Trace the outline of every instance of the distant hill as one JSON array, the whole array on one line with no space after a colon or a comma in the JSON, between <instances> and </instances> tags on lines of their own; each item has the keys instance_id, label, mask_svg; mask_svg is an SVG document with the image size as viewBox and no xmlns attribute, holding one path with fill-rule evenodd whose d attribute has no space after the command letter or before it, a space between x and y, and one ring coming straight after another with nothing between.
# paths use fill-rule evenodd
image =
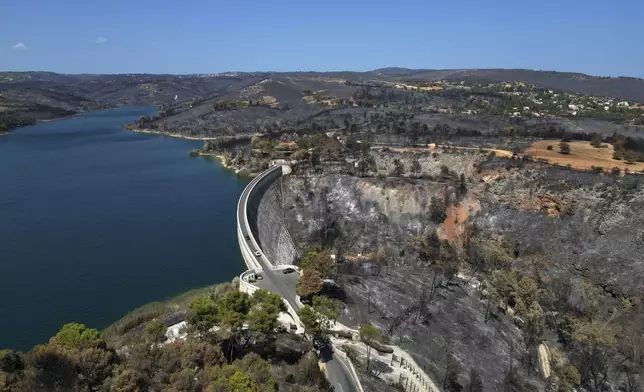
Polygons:
<instances>
[{"instance_id":1,"label":"distant hill","mask_svg":"<svg viewBox=\"0 0 644 392\"><path fill-rule=\"evenodd\" d=\"M546 88L588 95L607 96L630 101L644 102L644 80L635 78L612 78L591 76L578 73L527 70L523 69L476 69L442 70L411 69L399 67L388 67L366 72L339 71L335 72L234 72L219 74L177 75L135 74L109 74L105 75L83 74L73 75L48 72L0 72L0 95L14 107L31 108L20 114L13 109L11 122L7 120L8 112L3 113L0 122L16 124L25 124L25 118L36 119L57 118L57 113L64 115L122 105L154 105L168 109L156 123L160 128L189 126L193 133L210 124L216 124L228 128L247 127L243 111L238 113L218 113L212 109L217 100L250 101L256 106L246 112L256 124L263 119L273 121L298 121L317 112L327 110L330 105L350 99L361 85L387 82L410 83L421 81L431 82L440 80L490 83L521 81ZM21 121L14 121L19 114Z\"/></svg>"},{"instance_id":2,"label":"distant hill","mask_svg":"<svg viewBox=\"0 0 644 392\"><path fill-rule=\"evenodd\" d=\"M384 76L400 76L407 75L419 72L421 70L416 70L407 68L399 67L388 67L384 68L380 68L370 72L372 73Z\"/></svg>"},{"instance_id":3,"label":"distant hill","mask_svg":"<svg viewBox=\"0 0 644 392\"><path fill-rule=\"evenodd\" d=\"M644 102L644 79L625 77L600 77L577 73L546 71L540 71L521 69L471 69L469 70L420 70L397 76L402 80L430 81L437 80L461 80L475 82L509 82L520 81L550 89L568 91L580 94L607 96L628 100Z\"/></svg>"},{"instance_id":4,"label":"distant hill","mask_svg":"<svg viewBox=\"0 0 644 392\"><path fill-rule=\"evenodd\" d=\"M39 104L10 99L0 95L0 132L17 127L32 124L39 121L47 120L66 117L76 114L76 112L71 110Z\"/></svg>"}]
</instances>

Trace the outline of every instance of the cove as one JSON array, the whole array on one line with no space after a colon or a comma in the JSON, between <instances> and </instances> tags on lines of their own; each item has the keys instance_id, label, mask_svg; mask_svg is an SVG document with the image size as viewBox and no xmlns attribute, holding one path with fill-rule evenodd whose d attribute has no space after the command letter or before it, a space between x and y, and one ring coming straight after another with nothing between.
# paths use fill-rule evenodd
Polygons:
<instances>
[{"instance_id":1,"label":"cove","mask_svg":"<svg viewBox=\"0 0 644 392\"><path fill-rule=\"evenodd\" d=\"M27 351L35 344L44 343L66 322L80 322L94 328L102 329L131 310L148 302L165 299L190 289L230 280L245 269L237 248L235 212L237 200L247 182L224 169L214 160L188 157L188 150L202 146L200 142L126 131L120 126L143 115L154 115L155 108L125 107L120 109L88 113L69 119L43 123L14 130L7 136L0 136L0 347Z\"/></svg>"}]
</instances>

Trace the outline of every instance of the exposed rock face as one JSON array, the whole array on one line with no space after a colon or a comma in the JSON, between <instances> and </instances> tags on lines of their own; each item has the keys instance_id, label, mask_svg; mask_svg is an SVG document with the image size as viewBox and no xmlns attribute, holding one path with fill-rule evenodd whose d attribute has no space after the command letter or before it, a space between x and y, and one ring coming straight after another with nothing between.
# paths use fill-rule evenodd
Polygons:
<instances>
[{"instance_id":1,"label":"exposed rock face","mask_svg":"<svg viewBox=\"0 0 644 392\"><path fill-rule=\"evenodd\" d=\"M427 154L419 158L424 175L432 175L432 179L358 177L337 172L314 175L299 171L283 179L284 221L299 248L320 241L340 252L346 261L338 278L347 296L343 322L353 325L369 321L386 331L394 325L392 338L411 353L420 365L426 366L431 376L439 380L444 376L447 349L457 357L463 369L463 384L468 368L476 368L482 376L487 390L496 390L509 366L510 351L517 359L524 354L525 343L511 316L496 312L496 302L491 306L499 318L486 321L488 302L469 279L455 279L439 288L421 313L412 311L434 277L430 266L418 260L418 238L433 231L458 248L462 248L467 228L474 227L478 236L512 244L516 261L539 255L544 273L569 277L573 283L570 306L578 306L578 285L587 283L600 288L600 316L627 329L644 319L640 310L613 312L622 300L635 301L643 295L641 284L644 274L641 250L644 245L644 216L636 212L644 209L644 192L637 176L617 177L578 172L531 163L486 158L484 154L445 153L437 157ZM452 194L458 180L446 180L439 175L444 165L467 178L467 194L456 204L452 198L445 221L439 225L432 221L429 213L432 198ZM398 158L408 165L414 154L388 152L376 159L387 170ZM539 386L536 366L522 377ZM466 260L460 267L465 276L474 273ZM386 267L377 263L383 252L388 260Z\"/></svg>"},{"instance_id":2,"label":"exposed rock face","mask_svg":"<svg viewBox=\"0 0 644 392\"><path fill-rule=\"evenodd\" d=\"M297 245L303 247L314 241L322 241L347 250L347 254L376 252L379 247L386 246L412 236L419 236L435 226L425 212L432 196L440 196L444 184L411 182L404 180L381 180L373 178L361 178L340 174L334 174L327 176L304 176L292 175L284 178L284 195L285 219Z\"/></svg>"}]
</instances>

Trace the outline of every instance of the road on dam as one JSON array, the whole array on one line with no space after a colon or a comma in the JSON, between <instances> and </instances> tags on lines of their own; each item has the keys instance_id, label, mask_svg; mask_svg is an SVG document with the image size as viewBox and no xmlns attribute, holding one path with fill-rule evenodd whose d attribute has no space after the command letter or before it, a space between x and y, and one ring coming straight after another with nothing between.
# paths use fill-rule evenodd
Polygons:
<instances>
[{"instance_id":1,"label":"road on dam","mask_svg":"<svg viewBox=\"0 0 644 392\"><path fill-rule=\"evenodd\" d=\"M248 204L255 187L270 175L277 175L276 170L282 171L282 166L276 165L261 173L250 182L243 191L238 204L237 215L239 242L241 252L248 267L254 269L258 263L263 271L262 287L280 295L296 312L301 308L301 304L297 299L295 285L297 280L280 270L275 270L264 251L260 246L252 233L248 219ZM358 392L357 381L353 379L346 363L334 354L324 365L328 379L338 392ZM256 252L260 252L258 257Z\"/></svg>"}]
</instances>

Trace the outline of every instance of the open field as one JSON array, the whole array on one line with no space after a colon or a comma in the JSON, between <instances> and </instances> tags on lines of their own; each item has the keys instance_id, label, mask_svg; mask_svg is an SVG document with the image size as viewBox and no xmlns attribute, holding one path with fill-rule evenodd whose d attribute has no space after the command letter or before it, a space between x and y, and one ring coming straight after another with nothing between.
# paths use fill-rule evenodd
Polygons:
<instances>
[{"instance_id":1,"label":"open field","mask_svg":"<svg viewBox=\"0 0 644 392\"><path fill-rule=\"evenodd\" d=\"M559 154L559 144L560 140L541 140L535 142L532 146L524 151L521 155L525 156L527 155L531 156L535 159L546 159L550 163L563 166L570 165L572 168L580 170L587 170L594 166L598 166L608 170L617 167L623 170L627 169L632 172L644 170L644 163L640 163L628 164L624 161L612 159L613 153L613 146L609 144L603 144L601 148L592 147L588 141L576 141L570 142L571 153L567 155ZM552 150L547 150L547 146L552 146Z\"/></svg>"}]
</instances>

